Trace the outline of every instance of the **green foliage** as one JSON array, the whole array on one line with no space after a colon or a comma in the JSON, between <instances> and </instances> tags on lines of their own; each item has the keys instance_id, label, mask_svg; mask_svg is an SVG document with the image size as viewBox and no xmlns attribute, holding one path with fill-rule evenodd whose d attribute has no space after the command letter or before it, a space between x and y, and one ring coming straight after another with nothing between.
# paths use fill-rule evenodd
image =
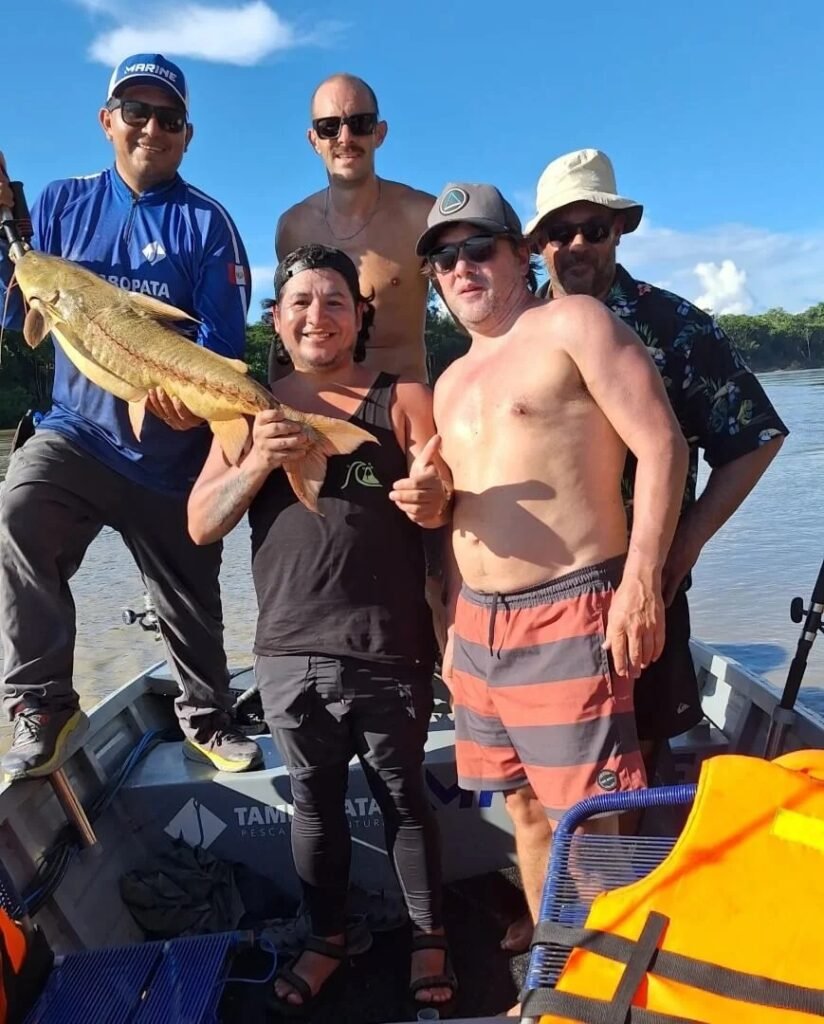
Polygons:
<instances>
[{"instance_id":1,"label":"green foliage","mask_svg":"<svg viewBox=\"0 0 824 1024\"><path fill-rule=\"evenodd\" d=\"M803 312L792 314L779 307L757 315L723 315L718 318L719 323L743 354L752 369L759 371L802 368L824 366L824 303L819 303Z\"/></svg>"},{"instance_id":2,"label":"green foliage","mask_svg":"<svg viewBox=\"0 0 824 1024\"><path fill-rule=\"evenodd\" d=\"M431 292L426 315L425 340L427 355L427 364L430 382L433 386L442 372L456 359L465 354L470 344L470 338L457 324L450 314L444 310L435 296Z\"/></svg>"},{"instance_id":3,"label":"green foliage","mask_svg":"<svg viewBox=\"0 0 824 1024\"><path fill-rule=\"evenodd\" d=\"M0 429L14 428L28 409L43 411L49 408L54 364L54 358L52 344L45 342L35 350L29 349L19 332L8 330L4 332L0 362Z\"/></svg>"}]
</instances>

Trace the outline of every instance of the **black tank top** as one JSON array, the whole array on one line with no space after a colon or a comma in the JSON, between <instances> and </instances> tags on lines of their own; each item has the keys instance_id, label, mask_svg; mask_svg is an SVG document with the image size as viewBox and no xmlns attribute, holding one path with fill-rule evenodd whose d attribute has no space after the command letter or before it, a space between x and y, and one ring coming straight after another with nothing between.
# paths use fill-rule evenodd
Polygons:
<instances>
[{"instance_id":1,"label":"black tank top","mask_svg":"<svg viewBox=\"0 0 824 1024\"><path fill-rule=\"evenodd\" d=\"M382 372L349 421L371 432L381 443L365 442L351 455L330 457L319 503L321 518L296 500L283 470L273 471L249 508L253 555L252 565L259 610L254 650L258 654L317 653L335 657L349 656L389 664L425 665L434 658L435 644L431 616L424 596L425 574L422 531L387 498L393 482L407 475L407 459L394 434L390 412L396 377Z\"/></svg>"}]
</instances>

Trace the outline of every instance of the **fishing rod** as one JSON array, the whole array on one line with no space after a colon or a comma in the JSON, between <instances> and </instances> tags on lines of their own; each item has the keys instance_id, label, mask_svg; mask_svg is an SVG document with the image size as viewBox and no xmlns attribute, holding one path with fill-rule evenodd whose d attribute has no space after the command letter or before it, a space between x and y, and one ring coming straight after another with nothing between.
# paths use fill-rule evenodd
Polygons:
<instances>
[{"instance_id":1,"label":"fishing rod","mask_svg":"<svg viewBox=\"0 0 824 1024\"><path fill-rule=\"evenodd\" d=\"M804 609L802 597L796 597L791 601L790 616L793 622L800 623L804 617L804 623L794 656L789 668L787 678L782 695L772 714L765 747L765 758L772 760L782 752L785 735L796 719L795 705L807 664L808 655L819 633L824 631L822 616L824 612L824 563L822 563L812 594L809 609Z\"/></svg>"},{"instance_id":2,"label":"fishing rod","mask_svg":"<svg viewBox=\"0 0 824 1024\"><path fill-rule=\"evenodd\" d=\"M32 248L30 242L32 235L31 219L25 196L23 183L19 181L9 181L13 197L13 209L0 205L0 231L8 245L10 258L15 262ZM0 162L0 166L5 170L4 165Z\"/></svg>"}]
</instances>

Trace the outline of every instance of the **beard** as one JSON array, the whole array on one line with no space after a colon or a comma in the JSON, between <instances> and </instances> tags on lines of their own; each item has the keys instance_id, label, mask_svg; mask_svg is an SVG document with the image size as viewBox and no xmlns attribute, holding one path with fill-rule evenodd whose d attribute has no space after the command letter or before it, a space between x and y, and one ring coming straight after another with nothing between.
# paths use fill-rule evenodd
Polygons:
<instances>
[{"instance_id":1,"label":"beard","mask_svg":"<svg viewBox=\"0 0 824 1024\"><path fill-rule=\"evenodd\" d=\"M587 257L568 257L562 262L556 262L557 281L565 295L581 294L598 297L605 293L612 283L615 272L615 258L595 259Z\"/></svg>"},{"instance_id":2,"label":"beard","mask_svg":"<svg viewBox=\"0 0 824 1024\"><path fill-rule=\"evenodd\" d=\"M297 360L294 364L305 370L326 371L347 367L353 361L354 345L332 352L303 352L297 353Z\"/></svg>"}]
</instances>

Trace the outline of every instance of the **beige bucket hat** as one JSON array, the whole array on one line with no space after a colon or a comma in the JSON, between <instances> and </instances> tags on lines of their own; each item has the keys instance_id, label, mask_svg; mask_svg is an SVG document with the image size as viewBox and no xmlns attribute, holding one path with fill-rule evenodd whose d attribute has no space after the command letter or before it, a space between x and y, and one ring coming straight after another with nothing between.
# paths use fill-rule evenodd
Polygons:
<instances>
[{"instance_id":1,"label":"beige bucket hat","mask_svg":"<svg viewBox=\"0 0 824 1024\"><path fill-rule=\"evenodd\" d=\"M529 236L544 218L555 211L575 202L584 201L595 203L624 213L625 220L623 233L633 232L638 226L643 213L643 206L630 199L618 196L613 165L605 153L595 149L584 149L561 156L547 165L538 182L536 200L537 214L525 225L524 234Z\"/></svg>"}]
</instances>

